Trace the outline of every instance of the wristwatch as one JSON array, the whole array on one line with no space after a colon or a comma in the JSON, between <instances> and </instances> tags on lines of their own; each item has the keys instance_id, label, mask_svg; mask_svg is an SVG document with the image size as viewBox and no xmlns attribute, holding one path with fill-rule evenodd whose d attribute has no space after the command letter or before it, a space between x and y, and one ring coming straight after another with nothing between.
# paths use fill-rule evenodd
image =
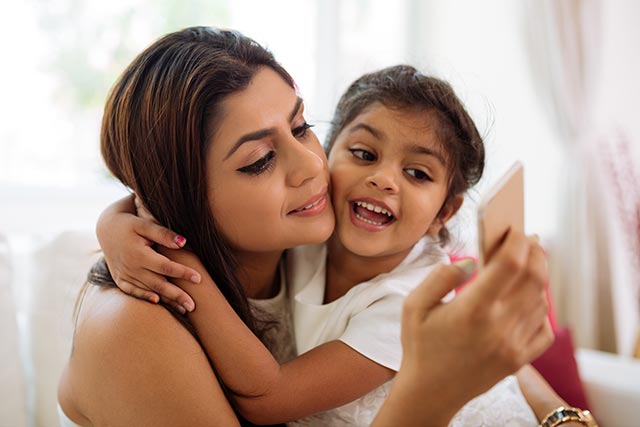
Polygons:
<instances>
[{"instance_id":1,"label":"wristwatch","mask_svg":"<svg viewBox=\"0 0 640 427\"><path fill-rule=\"evenodd\" d=\"M577 421L588 427L598 427L598 425L590 411L577 408L561 406L548 413L540 425L540 427L555 427L570 421Z\"/></svg>"}]
</instances>

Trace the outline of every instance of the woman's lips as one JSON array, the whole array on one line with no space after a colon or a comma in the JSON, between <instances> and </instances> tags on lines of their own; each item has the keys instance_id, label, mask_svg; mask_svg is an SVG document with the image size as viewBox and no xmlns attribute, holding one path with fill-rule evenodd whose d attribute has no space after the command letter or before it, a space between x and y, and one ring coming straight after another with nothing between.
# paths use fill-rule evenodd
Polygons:
<instances>
[{"instance_id":1,"label":"woman's lips","mask_svg":"<svg viewBox=\"0 0 640 427\"><path fill-rule=\"evenodd\" d=\"M326 188L322 193L313 197L309 200L302 206L290 212L289 211L289 215L304 216L314 216L324 211L327 205L327 197L328 193Z\"/></svg>"}]
</instances>

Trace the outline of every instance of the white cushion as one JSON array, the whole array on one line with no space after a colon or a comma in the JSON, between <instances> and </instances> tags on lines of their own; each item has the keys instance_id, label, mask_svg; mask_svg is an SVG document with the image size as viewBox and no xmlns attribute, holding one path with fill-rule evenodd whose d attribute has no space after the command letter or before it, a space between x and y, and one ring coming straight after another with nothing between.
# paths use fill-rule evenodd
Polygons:
<instances>
[{"instance_id":1,"label":"white cushion","mask_svg":"<svg viewBox=\"0 0 640 427\"><path fill-rule=\"evenodd\" d=\"M30 268L33 273L31 302L29 312L30 338L34 384L34 409L36 426L48 426L57 425L57 386L59 378L70 354L73 331L73 313L76 300L90 267L100 256L98 243L92 232L64 232L51 241L45 243L33 254Z\"/></svg>"},{"instance_id":2,"label":"white cushion","mask_svg":"<svg viewBox=\"0 0 640 427\"><path fill-rule=\"evenodd\" d=\"M11 286L11 261L9 247L5 238L0 235L0 385L0 424L10 426L27 426L27 418L25 376L20 357L16 312L15 301Z\"/></svg>"}]
</instances>

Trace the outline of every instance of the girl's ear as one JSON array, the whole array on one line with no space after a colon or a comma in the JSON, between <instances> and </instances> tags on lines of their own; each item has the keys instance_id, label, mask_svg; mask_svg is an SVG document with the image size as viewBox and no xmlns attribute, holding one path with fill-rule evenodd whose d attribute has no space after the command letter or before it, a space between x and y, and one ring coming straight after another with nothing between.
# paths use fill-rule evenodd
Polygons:
<instances>
[{"instance_id":1,"label":"girl's ear","mask_svg":"<svg viewBox=\"0 0 640 427\"><path fill-rule=\"evenodd\" d=\"M443 207L428 229L426 233L432 236L437 236L440 230L449 219L459 210L463 203L464 199L463 195L458 195L453 198L445 205Z\"/></svg>"}]
</instances>

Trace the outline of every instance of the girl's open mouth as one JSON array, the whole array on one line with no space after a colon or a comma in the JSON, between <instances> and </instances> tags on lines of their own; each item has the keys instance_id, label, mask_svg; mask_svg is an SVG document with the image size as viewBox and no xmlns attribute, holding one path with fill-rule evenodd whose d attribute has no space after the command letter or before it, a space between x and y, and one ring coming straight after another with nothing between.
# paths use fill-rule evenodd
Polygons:
<instances>
[{"instance_id":1,"label":"girl's open mouth","mask_svg":"<svg viewBox=\"0 0 640 427\"><path fill-rule=\"evenodd\" d=\"M351 203L352 219L373 227L376 229L383 228L388 225L396 219L394 215L385 208L363 201L355 201ZM371 227L364 227L368 229Z\"/></svg>"}]
</instances>

